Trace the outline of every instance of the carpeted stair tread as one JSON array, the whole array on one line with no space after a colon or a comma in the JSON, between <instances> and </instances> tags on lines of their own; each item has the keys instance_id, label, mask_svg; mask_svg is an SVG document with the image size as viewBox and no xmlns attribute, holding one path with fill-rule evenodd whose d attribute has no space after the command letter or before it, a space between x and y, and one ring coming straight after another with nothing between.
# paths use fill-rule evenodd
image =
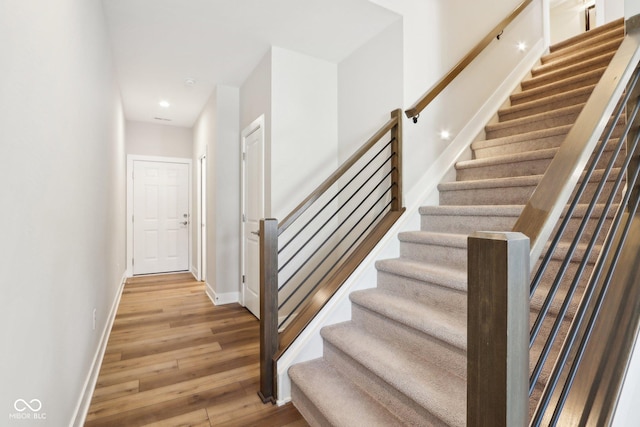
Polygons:
<instances>
[{"instance_id":1,"label":"carpeted stair tread","mask_svg":"<svg viewBox=\"0 0 640 427\"><path fill-rule=\"evenodd\" d=\"M551 148L505 154L458 162L455 166L458 181L464 181L478 179L498 178L512 176L534 175L543 174L559 150L559 147ZM597 164L596 168L605 168L609 161L612 153L616 147L619 140L615 139L608 143L602 155ZM618 159L617 164L621 163L623 159Z\"/></svg>"},{"instance_id":2,"label":"carpeted stair tread","mask_svg":"<svg viewBox=\"0 0 640 427\"><path fill-rule=\"evenodd\" d=\"M388 259L376 261L375 266L378 271L428 283L432 283L442 287L464 292L467 292L467 275L466 271L455 269L441 265L433 265L401 257L401 258Z\"/></svg>"},{"instance_id":3,"label":"carpeted stair tread","mask_svg":"<svg viewBox=\"0 0 640 427\"><path fill-rule=\"evenodd\" d=\"M576 74L561 80L552 79L547 84L542 81L532 82L525 80L521 83L522 91L514 93L510 96L510 101L513 106L521 103L528 102L536 99L545 98L552 95L564 93L575 89L596 84L602 76L607 66L585 72L580 74Z\"/></svg>"},{"instance_id":4,"label":"carpeted stair tread","mask_svg":"<svg viewBox=\"0 0 640 427\"><path fill-rule=\"evenodd\" d=\"M607 33L613 31L615 32L622 28L624 32L624 18L619 18L603 25L597 27L587 32L584 32L554 44L549 47L551 53L562 50L590 40L595 36L600 37L603 33Z\"/></svg>"},{"instance_id":5,"label":"carpeted stair tread","mask_svg":"<svg viewBox=\"0 0 640 427\"><path fill-rule=\"evenodd\" d=\"M466 351L466 316L462 317L449 311L413 300L388 290L373 288L350 293L350 298L353 303L358 305L410 328L429 335L458 348Z\"/></svg>"},{"instance_id":6,"label":"carpeted stair tread","mask_svg":"<svg viewBox=\"0 0 640 427\"><path fill-rule=\"evenodd\" d=\"M398 239L402 242L408 242L422 244L427 244L437 246L441 246L462 248L466 248L467 234L444 233L420 231L408 231L406 232L402 232L398 234Z\"/></svg>"},{"instance_id":7,"label":"carpeted stair tread","mask_svg":"<svg viewBox=\"0 0 640 427\"><path fill-rule=\"evenodd\" d=\"M597 27L591 31L600 30L596 33L592 33L587 36L586 32L584 37L566 41L561 44L552 46L550 48L550 53L543 56L542 61L543 63L558 57L565 55L574 51L579 51L602 43L606 43L608 40L620 38L624 37L624 26L617 24L610 27Z\"/></svg>"},{"instance_id":8,"label":"carpeted stair tread","mask_svg":"<svg viewBox=\"0 0 640 427\"><path fill-rule=\"evenodd\" d=\"M446 191L457 191L475 189L483 189L506 188L530 186L536 186L542 178L542 175L535 175L533 176L526 176L510 178L499 178L465 181L458 181L444 182L438 185L438 188L441 192Z\"/></svg>"},{"instance_id":9,"label":"carpeted stair tread","mask_svg":"<svg viewBox=\"0 0 640 427\"><path fill-rule=\"evenodd\" d=\"M571 130L572 124L523 134L487 140L482 140L474 142L471 147L474 153L475 158L483 158L497 156L512 153L540 150L545 149L559 147L565 139L567 134ZM620 136L625 125L618 124L614 130L613 138L616 138Z\"/></svg>"},{"instance_id":10,"label":"carpeted stair tread","mask_svg":"<svg viewBox=\"0 0 640 427\"><path fill-rule=\"evenodd\" d=\"M557 57L553 57L545 61L544 56L542 60L543 64L536 68L536 72L542 69L551 69L564 67L587 60L594 57L598 56L603 52L617 49L622 42L622 37L617 37L617 38L592 46L564 55Z\"/></svg>"},{"instance_id":11,"label":"carpeted stair tread","mask_svg":"<svg viewBox=\"0 0 640 427\"><path fill-rule=\"evenodd\" d=\"M498 115L501 121L505 121L525 117L529 115L536 114L546 111L573 105L585 103L595 87L595 85L590 85L575 89L562 93L553 95L543 98L521 103L517 105L503 108L498 111Z\"/></svg>"},{"instance_id":12,"label":"carpeted stair tread","mask_svg":"<svg viewBox=\"0 0 640 427\"><path fill-rule=\"evenodd\" d=\"M321 358L291 366L288 372L294 387L294 403L308 422L314 421L311 425L327 425L348 427L360 425L384 427L394 425L402 425L403 423L367 393L338 372L328 363ZM295 393L297 387L307 396L314 396L313 403L314 408L308 408L308 398L305 405L301 404L301 397ZM312 413L317 411L320 417Z\"/></svg>"},{"instance_id":13,"label":"carpeted stair tread","mask_svg":"<svg viewBox=\"0 0 640 427\"><path fill-rule=\"evenodd\" d=\"M554 81L561 81L570 77L596 70L602 69L608 65L615 54L615 50L606 51L589 59L577 64L549 70L544 68L540 69L534 68L531 72L531 76L523 80L521 84L522 89L528 88L532 88L550 83Z\"/></svg>"},{"instance_id":14,"label":"carpeted stair tread","mask_svg":"<svg viewBox=\"0 0 640 427\"><path fill-rule=\"evenodd\" d=\"M560 108L556 110L539 113L525 117L486 125L485 130L488 139L535 131L574 123L577 117L583 109L584 104L574 105Z\"/></svg>"},{"instance_id":15,"label":"carpeted stair tread","mask_svg":"<svg viewBox=\"0 0 640 427\"><path fill-rule=\"evenodd\" d=\"M325 341L342 352L356 364L365 368L409 400L413 402L447 424L454 426L464 426L466 419L466 381L431 363L420 354L414 354L389 347L385 341L347 322L326 327L322 329L321 333Z\"/></svg>"}]
</instances>

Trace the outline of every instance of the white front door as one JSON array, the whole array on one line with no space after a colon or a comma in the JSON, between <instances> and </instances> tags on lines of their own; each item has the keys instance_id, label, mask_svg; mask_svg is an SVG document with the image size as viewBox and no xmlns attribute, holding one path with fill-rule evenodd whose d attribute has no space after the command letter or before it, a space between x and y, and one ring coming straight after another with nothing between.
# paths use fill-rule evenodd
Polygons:
<instances>
[{"instance_id":1,"label":"white front door","mask_svg":"<svg viewBox=\"0 0 640 427\"><path fill-rule=\"evenodd\" d=\"M264 216L264 154L263 127L260 122L251 126L244 131L242 140L243 146L243 165L242 169L243 181L243 191L242 254L243 284L242 288L243 302L246 308L257 317L260 318L260 263L259 238L258 234L260 221Z\"/></svg>"},{"instance_id":2,"label":"white front door","mask_svg":"<svg viewBox=\"0 0 640 427\"><path fill-rule=\"evenodd\" d=\"M188 183L189 165L182 163L143 161L135 160L133 164L133 274L161 273L188 270L189 256L189 210Z\"/></svg>"}]
</instances>

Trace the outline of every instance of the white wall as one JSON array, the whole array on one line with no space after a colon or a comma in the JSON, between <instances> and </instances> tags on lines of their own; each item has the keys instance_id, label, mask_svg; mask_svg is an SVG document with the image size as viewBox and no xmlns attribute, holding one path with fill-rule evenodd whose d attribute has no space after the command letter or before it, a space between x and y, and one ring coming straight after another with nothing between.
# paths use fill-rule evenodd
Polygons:
<instances>
[{"instance_id":1,"label":"white wall","mask_svg":"<svg viewBox=\"0 0 640 427\"><path fill-rule=\"evenodd\" d=\"M403 83L402 20L398 20L338 64L338 112L339 158L340 164L369 139L390 117L390 111L403 106Z\"/></svg>"},{"instance_id":2,"label":"white wall","mask_svg":"<svg viewBox=\"0 0 640 427\"><path fill-rule=\"evenodd\" d=\"M193 153L193 132L191 128L182 127L126 120L126 148L127 154L136 155L187 158L191 158Z\"/></svg>"},{"instance_id":3,"label":"white wall","mask_svg":"<svg viewBox=\"0 0 640 427\"><path fill-rule=\"evenodd\" d=\"M207 275L206 280L209 294L216 304L221 304L238 301L240 288L240 239L239 235L240 201L239 88L218 85L215 89L200 115L194 126L194 139L193 156L195 165L203 154L207 155L207 245ZM197 253L194 247L193 254Z\"/></svg>"},{"instance_id":4,"label":"white wall","mask_svg":"<svg viewBox=\"0 0 640 427\"><path fill-rule=\"evenodd\" d=\"M557 5L559 6L551 8L550 12L551 20L551 44L555 44L574 36L585 32L585 13L584 15L585 5L582 1L570 0Z\"/></svg>"},{"instance_id":5,"label":"white wall","mask_svg":"<svg viewBox=\"0 0 640 427\"><path fill-rule=\"evenodd\" d=\"M624 5L625 9L624 10L624 15L627 19L637 15L640 14L640 2L637 1L639 0L625 0Z\"/></svg>"},{"instance_id":6,"label":"white wall","mask_svg":"<svg viewBox=\"0 0 640 427\"><path fill-rule=\"evenodd\" d=\"M272 214L275 218L282 219L288 214L325 179L337 168L338 128L338 98L337 65L332 63L278 47L272 47L271 147L271 200Z\"/></svg>"},{"instance_id":7,"label":"white wall","mask_svg":"<svg viewBox=\"0 0 640 427\"><path fill-rule=\"evenodd\" d=\"M504 33L499 41L495 40L465 73L435 102L422 113L417 126L405 119L405 133L404 186L406 195L420 194L421 179L430 166L434 165L449 143L440 139L438 133L445 128L450 131L454 140L457 135L499 85L525 56L515 48L520 40L532 47L543 40L543 12L540 0L529 7ZM444 2L436 0L370 0L403 15L404 108L408 108L459 61L490 30L520 4L520 0L513 0L498 2L473 2L458 0ZM408 206L415 200L407 200Z\"/></svg>"},{"instance_id":8,"label":"white wall","mask_svg":"<svg viewBox=\"0 0 640 427\"><path fill-rule=\"evenodd\" d=\"M272 217L271 196L271 159L270 155L271 143L272 91L272 54L270 49L256 66L249 76L242 85L240 89L240 132L247 127L263 114L264 116L265 170L265 217Z\"/></svg>"},{"instance_id":9,"label":"white wall","mask_svg":"<svg viewBox=\"0 0 640 427\"><path fill-rule=\"evenodd\" d=\"M125 168L124 123L119 92L115 82L101 2L97 0L60 0L51 5L33 0L6 0L0 5L0 42L2 78L0 82L0 176L2 180L0 221L4 224L0 254L0 342L0 411L3 425L71 425L81 400L109 313L116 298L125 268ZM8 415L15 412L13 404L18 399L39 399L43 405L38 415L46 415L46 422L13 421ZM97 314L96 330L91 327L94 307Z\"/></svg>"}]
</instances>

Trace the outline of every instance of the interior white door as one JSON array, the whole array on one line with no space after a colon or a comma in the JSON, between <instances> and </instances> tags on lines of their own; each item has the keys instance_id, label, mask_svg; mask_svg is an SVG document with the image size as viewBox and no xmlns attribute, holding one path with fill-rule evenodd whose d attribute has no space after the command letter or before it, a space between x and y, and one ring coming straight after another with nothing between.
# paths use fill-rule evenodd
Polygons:
<instances>
[{"instance_id":1,"label":"interior white door","mask_svg":"<svg viewBox=\"0 0 640 427\"><path fill-rule=\"evenodd\" d=\"M189 229L188 182L189 164L179 163L143 161L134 161L133 168L133 274L145 274L171 272L188 270L189 254Z\"/></svg>"},{"instance_id":2,"label":"interior white door","mask_svg":"<svg viewBox=\"0 0 640 427\"><path fill-rule=\"evenodd\" d=\"M264 216L264 155L263 126L259 126L243 137L243 240L243 284L242 289L244 306L259 319L260 317L259 236L259 222Z\"/></svg>"}]
</instances>

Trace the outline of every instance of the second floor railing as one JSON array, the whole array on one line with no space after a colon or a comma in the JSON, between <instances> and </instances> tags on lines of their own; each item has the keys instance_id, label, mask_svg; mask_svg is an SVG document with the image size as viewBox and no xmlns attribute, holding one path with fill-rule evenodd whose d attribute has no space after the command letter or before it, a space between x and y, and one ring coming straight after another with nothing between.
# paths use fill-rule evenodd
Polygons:
<instances>
[{"instance_id":1,"label":"second floor railing","mask_svg":"<svg viewBox=\"0 0 640 427\"><path fill-rule=\"evenodd\" d=\"M276 394L276 364L278 357L282 354L364 259L404 211L402 203L402 110L396 110L391 113L391 119L283 220L263 219L260 226L261 268L261 370L260 395L263 401L274 401Z\"/></svg>"}]
</instances>

